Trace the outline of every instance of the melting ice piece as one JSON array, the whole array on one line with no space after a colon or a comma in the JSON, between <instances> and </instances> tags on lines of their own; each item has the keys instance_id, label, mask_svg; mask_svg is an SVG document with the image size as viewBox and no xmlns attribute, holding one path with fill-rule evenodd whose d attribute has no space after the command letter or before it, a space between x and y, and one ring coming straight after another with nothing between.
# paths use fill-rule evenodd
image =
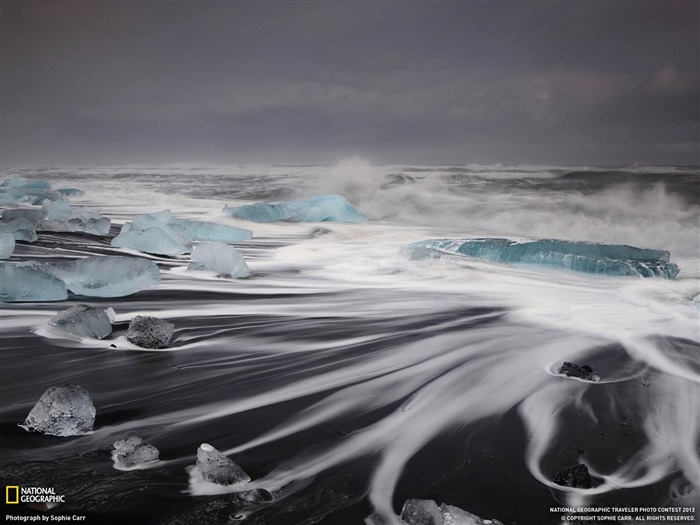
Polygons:
<instances>
[{"instance_id":1,"label":"melting ice piece","mask_svg":"<svg viewBox=\"0 0 700 525\"><path fill-rule=\"evenodd\" d=\"M156 264L152 261L135 257L115 256L91 256L74 261L36 264L39 268L64 281L67 288L74 294L97 297L119 297L129 295L158 285L160 281L160 273Z\"/></svg>"},{"instance_id":2,"label":"melting ice piece","mask_svg":"<svg viewBox=\"0 0 700 525\"><path fill-rule=\"evenodd\" d=\"M251 478L244 472L242 468L221 453L209 444L202 443L197 452L197 459L195 467L206 481L223 485L229 485L249 482Z\"/></svg>"},{"instance_id":3,"label":"melting ice piece","mask_svg":"<svg viewBox=\"0 0 700 525\"><path fill-rule=\"evenodd\" d=\"M412 259L439 257L444 254L461 255L505 263L524 264L559 267L581 272L619 276L661 277L672 279L680 272L676 265L669 262L670 253L666 251L636 248L631 246L555 240L518 241L500 238L478 238L469 240L451 239L432 239L411 244L406 249Z\"/></svg>"},{"instance_id":4,"label":"melting ice piece","mask_svg":"<svg viewBox=\"0 0 700 525\"><path fill-rule=\"evenodd\" d=\"M32 263L0 263L0 301L7 302L61 301L67 299L66 284L60 279L38 268Z\"/></svg>"},{"instance_id":5,"label":"melting ice piece","mask_svg":"<svg viewBox=\"0 0 700 525\"><path fill-rule=\"evenodd\" d=\"M368 220L342 195L325 195L309 199L296 201L288 201L273 203L259 203L237 207L231 207L225 206L223 211L236 218L262 223L279 221L302 222L330 222L353 223L363 223Z\"/></svg>"},{"instance_id":6,"label":"melting ice piece","mask_svg":"<svg viewBox=\"0 0 700 525\"><path fill-rule=\"evenodd\" d=\"M32 223L38 222L46 217L46 212L39 208L15 208L13 209L7 209L2 212L2 220L8 222L18 218L23 217L27 219Z\"/></svg>"},{"instance_id":7,"label":"melting ice piece","mask_svg":"<svg viewBox=\"0 0 700 525\"><path fill-rule=\"evenodd\" d=\"M592 481L587 466L583 464L579 464L565 469L555 475L552 482L562 486L587 489L592 487Z\"/></svg>"},{"instance_id":8,"label":"melting ice piece","mask_svg":"<svg viewBox=\"0 0 700 525\"><path fill-rule=\"evenodd\" d=\"M86 434L92 431L96 412L88 392L80 386L68 384L60 387L51 387L47 389L32 409L24 422L21 426L29 431L35 431L50 435L63 437Z\"/></svg>"},{"instance_id":9,"label":"melting ice piece","mask_svg":"<svg viewBox=\"0 0 700 525\"><path fill-rule=\"evenodd\" d=\"M8 259L14 251L15 245L15 238L13 234L5 231L0 231L0 259Z\"/></svg>"},{"instance_id":10,"label":"melting ice piece","mask_svg":"<svg viewBox=\"0 0 700 525\"><path fill-rule=\"evenodd\" d=\"M174 331L174 325L164 320L155 317L147 316L135 316L130 323L126 335L127 340L140 347L156 349L166 347L172 338Z\"/></svg>"},{"instance_id":11,"label":"melting ice piece","mask_svg":"<svg viewBox=\"0 0 700 525\"><path fill-rule=\"evenodd\" d=\"M598 375L594 374L592 368L586 364L581 366L565 361L560 369L559 374L569 377L574 377L588 381L599 382L600 378Z\"/></svg>"},{"instance_id":12,"label":"melting ice piece","mask_svg":"<svg viewBox=\"0 0 700 525\"><path fill-rule=\"evenodd\" d=\"M85 304L81 304L58 313L49 321L49 324L77 336L82 337L101 339L112 333L112 323L115 319L115 314L113 309L109 307L92 307Z\"/></svg>"},{"instance_id":13,"label":"melting ice piece","mask_svg":"<svg viewBox=\"0 0 700 525\"><path fill-rule=\"evenodd\" d=\"M116 455L115 461L119 467L129 468L138 465L158 461L159 457L159 452L157 448L147 443L138 437L134 436L125 440L121 440L114 443Z\"/></svg>"},{"instance_id":14,"label":"melting ice piece","mask_svg":"<svg viewBox=\"0 0 700 525\"><path fill-rule=\"evenodd\" d=\"M135 216L132 222L125 224L120 233L112 242L112 246L130 248L147 253L171 256L175 256L190 253L191 247L188 241L204 241L237 242L248 240L252 237L252 232L248 230L206 222L175 218L170 210L164 210L154 213Z\"/></svg>"},{"instance_id":15,"label":"melting ice piece","mask_svg":"<svg viewBox=\"0 0 700 525\"><path fill-rule=\"evenodd\" d=\"M173 218L167 224L167 226L187 239L191 241L205 241L226 242L231 243L244 241L252 238L252 233L250 230L207 222Z\"/></svg>"},{"instance_id":16,"label":"melting ice piece","mask_svg":"<svg viewBox=\"0 0 700 525\"><path fill-rule=\"evenodd\" d=\"M83 232L98 235L108 235L111 223L109 219L103 217L97 212L88 207L72 207L63 197L61 199L54 201L48 199L43 201L42 209L46 215L45 219L41 220L37 225L37 229L41 231L66 232Z\"/></svg>"},{"instance_id":17,"label":"melting ice piece","mask_svg":"<svg viewBox=\"0 0 700 525\"><path fill-rule=\"evenodd\" d=\"M184 238L165 226L161 227L154 225L142 230L134 230L130 223L126 223L123 227L119 235L112 239L111 245L115 247L128 248L142 252L173 257L191 252L191 247Z\"/></svg>"},{"instance_id":18,"label":"melting ice piece","mask_svg":"<svg viewBox=\"0 0 700 525\"><path fill-rule=\"evenodd\" d=\"M475 515L461 509L457 507L444 504L438 506L436 502L432 500L428 500L410 499L405 502L400 517L401 521L407 525L503 525L499 520L485 520Z\"/></svg>"},{"instance_id":19,"label":"melting ice piece","mask_svg":"<svg viewBox=\"0 0 700 525\"><path fill-rule=\"evenodd\" d=\"M188 270L205 270L215 272L219 276L236 278L241 277L246 277L250 275L250 271L241 253L229 245L221 243L210 243L196 246L191 256L191 262L188 266Z\"/></svg>"},{"instance_id":20,"label":"melting ice piece","mask_svg":"<svg viewBox=\"0 0 700 525\"><path fill-rule=\"evenodd\" d=\"M37 240L37 236L34 224L26 217L21 217L21 216L10 220L12 221L0 223L0 231L10 233L14 236L15 240L33 242Z\"/></svg>"}]
</instances>

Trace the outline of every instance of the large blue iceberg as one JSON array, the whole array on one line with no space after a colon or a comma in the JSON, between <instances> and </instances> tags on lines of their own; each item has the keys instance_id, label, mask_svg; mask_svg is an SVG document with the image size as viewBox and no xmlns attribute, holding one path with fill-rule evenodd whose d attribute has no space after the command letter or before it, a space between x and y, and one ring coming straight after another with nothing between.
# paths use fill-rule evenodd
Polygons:
<instances>
[{"instance_id":1,"label":"large blue iceberg","mask_svg":"<svg viewBox=\"0 0 700 525\"><path fill-rule=\"evenodd\" d=\"M679 267L669 262L670 254L666 251L639 248L623 245L604 244L547 239L530 241L526 240L521 241L499 238L478 238L469 240L457 239L435 239L422 241L409 245L406 249L412 259L436 258L445 255L460 255L504 263L537 265L563 268L580 272L618 276L663 277L671 280L679 274Z\"/></svg>"},{"instance_id":2,"label":"large blue iceberg","mask_svg":"<svg viewBox=\"0 0 700 525\"><path fill-rule=\"evenodd\" d=\"M342 195L325 195L309 199L296 201L287 201L271 203L259 203L236 207L225 206L223 211L233 217L260 223L283 221L296 222L330 222L353 223L363 223L368 220Z\"/></svg>"},{"instance_id":3,"label":"large blue iceberg","mask_svg":"<svg viewBox=\"0 0 700 525\"><path fill-rule=\"evenodd\" d=\"M127 222L122 228L119 235L112 240L111 244L116 247L130 248L146 253L170 256L176 256L190 253L192 249L190 242L195 241L238 242L247 240L252 237L252 232L248 230L214 223L174 218L170 209L154 213L135 216L132 222Z\"/></svg>"}]
</instances>

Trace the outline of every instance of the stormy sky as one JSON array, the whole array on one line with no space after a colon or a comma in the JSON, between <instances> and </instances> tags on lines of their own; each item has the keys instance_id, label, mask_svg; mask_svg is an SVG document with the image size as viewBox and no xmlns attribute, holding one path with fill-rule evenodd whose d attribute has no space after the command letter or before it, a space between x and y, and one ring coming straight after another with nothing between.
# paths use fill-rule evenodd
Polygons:
<instances>
[{"instance_id":1,"label":"stormy sky","mask_svg":"<svg viewBox=\"0 0 700 525\"><path fill-rule=\"evenodd\" d=\"M2 166L168 163L275 163L330 162L352 154L389 163L698 164L699 116L700 4L696 2L318 2L2 1Z\"/></svg>"}]
</instances>

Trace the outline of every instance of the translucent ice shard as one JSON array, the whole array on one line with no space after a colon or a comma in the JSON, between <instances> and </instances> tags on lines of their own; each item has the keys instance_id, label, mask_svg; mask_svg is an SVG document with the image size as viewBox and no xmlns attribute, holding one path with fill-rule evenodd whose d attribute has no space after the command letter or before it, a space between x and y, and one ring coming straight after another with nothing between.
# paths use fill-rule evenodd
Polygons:
<instances>
[{"instance_id":1,"label":"translucent ice shard","mask_svg":"<svg viewBox=\"0 0 700 525\"><path fill-rule=\"evenodd\" d=\"M81 304L58 313L49 321L49 324L59 329L80 337L101 339L112 333L112 323L115 318L115 314L112 308L94 307L85 304Z\"/></svg>"},{"instance_id":2,"label":"translucent ice shard","mask_svg":"<svg viewBox=\"0 0 700 525\"><path fill-rule=\"evenodd\" d=\"M174 218L170 220L167 224L171 229L191 241L205 241L226 242L231 243L244 241L252 238L252 233L250 230L212 223L191 220L179 219Z\"/></svg>"},{"instance_id":3,"label":"translucent ice shard","mask_svg":"<svg viewBox=\"0 0 700 525\"><path fill-rule=\"evenodd\" d=\"M15 237L11 233L4 231L0 231L0 259L8 259L14 251L15 245Z\"/></svg>"},{"instance_id":4,"label":"translucent ice shard","mask_svg":"<svg viewBox=\"0 0 700 525\"><path fill-rule=\"evenodd\" d=\"M43 200L42 209L47 216L37 224L38 231L68 232L83 232L98 235L107 235L111 224L110 220L102 217L99 213L88 207L72 207L65 198L57 201L47 200Z\"/></svg>"},{"instance_id":5,"label":"translucent ice shard","mask_svg":"<svg viewBox=\"0 0 700 525\"><path fill-rule=\"evenodd\" d=\"M408 246L407 251L413 259L433 258L448 254L465 256L506 263L535 265L557 267L581 272L617 276L663 277L669 279L675 278L679 272L678 266L669 262L670 253L665 251L639 248L631 246L544 239L546 240L521 241L499 238L478 238L469 240L451 239L436 239L417 242Z\"/></svg>"},{"instance_id":6,"label":"translucent ice shard","mask_svg":"<svg viewBox=\"0 0 700 525\"><path fill-rule=\"evenodd\" d=\"M65 437L85 434L92 431L96 412L88 392L80 386L74 385L67 385L60 387L51 387L47 389L32 409L24 422L21 426L27 430L40 432L49 435Z\"/></svg>"},{"instance_id":7,"label":"translucent ice shard","mask_svg":"<svg viewBox=\"0 0 700 525\"><path fill-rule=\"evenodd\" d=\"M174 333L174 325L164 320L150 316L135 316L130 323L126 335L127 340L138 346L144 348L157 349L166 347L170 341Z\"/></svg>"},{"instance_id":8,"label":"translucent ice shard","mask_svg":"<svg viewBox=\"0 0 700 525\"><path fill-rule=\"evenodd\" d=\"M243 469L227 457L223 455L211 445L204 443L199 447L197 454L197 459L195 467L206 481L223 485L229 485L249 482L251 478L243 471Z\"/></svg>"},{"instance_id":9,"label":"translucent ice shard","mask_svg":"<svg viewBox=\"0 0 700 525\"><path fill-rule=\"evenodd\" d=\"M160 281L160 273L156 264L152 261L140 258L120 256L92 256L68 262L44 263L36 263L39 268L64 281L67 288L75 294L96 297L119 297L129 295L158 285Z\"/></svg>"},{"instance_id":10,"label":"translucent ice shard","mask_svg":"<svg viewBox=\"0 0 700 525\"><path fill-rule=\"evenodd\" d=\"M161 227L154 225L141 230L133 228L130 223L126 223L123 227L119 235L112 239L111 245L117 247L133 249L141 252L172 257L181 255L191 252L191 247L184 238L170 229L166 226Z\"/></svg>"},{"instance_id":11,"label":"translucent ice shard","mask_svg":"<svg viewBox=\"0 0 700 525\"><path fill-rule=\"evenodd\" d=\"M7 302L61 301L67 299L66 285L63 281L36 267L31 263L0 263L0 301Z\"/></svg>"},{"instance_id":12,"label":"translucent ice shard","mask_svg":"<svg viewBox=\"0 0 700 525\"><path fill-rule=\"evenodd\" d=\"M587 466L583 464L578 464L578 465L567 468L556 474L553 479L554 483L562 486L578 488L592 488L592 481Z\"/></svg>"},{"instance_id":13,"label":"translucent ice shard","mask_svg":"<svg viewBox=\"0 0 700 525\"><path fill-rule=\"evenodd\" d=\"M287 201L272 203L259 203L237 207L231 207L225 206L223 211L233 217L260 223L281 221L300 222L324 222L363 223L368 220L344 197L340 195L332 194L299 201Z\"/></svg>"},{"instance_id":14,"label":"translucent ice shard","mask_svg":"<svg viewBox=\"0 0 700 525\"><path fill-rule=\"evenodd\" d=\"M126 223L119 234L112 242L113 246L133 249L147 253L170 256L178 256L191 252L190 241L200 241L237 242L248 240L252 237L252 231L213 223L192 220L175 218L169 210L163 210L155 213L135 216L132 222Z\"/></svg>"},{"instance_id":15,"label":"translucent ice shard","mask_svg":"<svg viewBox=\"0 0 700 525\"><path fill-rule=\"evenodd\" d=\"M221 243L209 243L196 246L191 256L191 261L187 270L205 270L214 272L218 275L224 277L246 277L250 275L250 271L241 253L229 245Z\"/></svg>"},{"instance_id":16,"label":"translucent ice shard","mask_svg":"<svg viewBox=\"0 0 700 525\"><path fill-rule=\"evenodd\" d=\"M159 452L157 448L147 443L138 437L134 436L127 439L118 441L114 443L115 453L115 459L117 466L124 468L130 468L142 464L158 461L159 457Z\"/></svg>"},{"instance_id":17,"label":"translucent ice shard","mask_svg":"<svg viewBox=\"0 0 700 525\"><path fill-rule=\"evenodd\" d=\"M497 520L486 520L466 511L454 506L443 504L438 506L436 502L432 500L428 500L410 499L405 502L402 510L400 518L403 523L407 525L503 525Z\"/></svg>"},{"instance_id":18,"label":"translucent ice shard","mask_svg":"<svg viewBox=\"0 0 700 525\"><path fill-rule=\"evenodd\" d=\"M37 234L33 223L26 217L20 216L9 221L0 223L0 231L10 233L14 236L15 240L27 241L28 242L33 242L37 240Z\"/></svg>"},{"instance_id":19,"label":"translucent ice shard","mask_svg":"<svg viewBox=\"0 0 700 525\"><path fill-rule=\"evenodd\" d=\"M32 223L36 223L45 218L46 216L46 212L39 208L23 208L6 209L2 213L2 220L8 222L21 217L28 219Z\"/></svg>"}]
</instances>

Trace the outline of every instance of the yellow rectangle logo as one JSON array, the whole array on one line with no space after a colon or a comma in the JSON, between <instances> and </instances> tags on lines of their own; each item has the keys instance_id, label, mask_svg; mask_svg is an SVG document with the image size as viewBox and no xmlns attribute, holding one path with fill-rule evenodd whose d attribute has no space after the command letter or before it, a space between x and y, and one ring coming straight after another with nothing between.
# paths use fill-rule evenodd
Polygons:
<instances>
[{"instance_id":1,"label":"yellow rectangle logo","mask_svg":"<svg viewBox=\"0 0 700 525\"><path fill-rule=\"evenodd\" d=\"M6 504L19 504L19 486L6 486Z\"/></svg>"}]
</instances>

